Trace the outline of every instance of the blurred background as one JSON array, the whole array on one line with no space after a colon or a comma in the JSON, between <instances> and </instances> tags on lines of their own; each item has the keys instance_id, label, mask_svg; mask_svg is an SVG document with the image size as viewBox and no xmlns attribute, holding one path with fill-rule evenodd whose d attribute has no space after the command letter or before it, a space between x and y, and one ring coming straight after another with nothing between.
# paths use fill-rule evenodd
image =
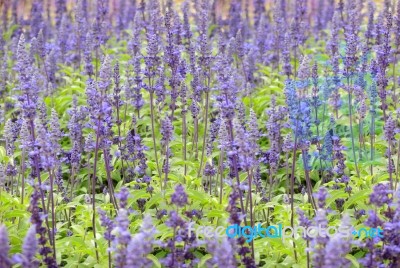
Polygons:
<instances>
[{"instance_id":1,"label":"blurred background","mask_svg":"<svg viewBox=\"0 0 400 268\"><path fill-rule=\"evenodd\" d=\"M273 11L272 6L281 6L287 13L288 20L292 20L294 16L296 7L301 3L302 6L306 6L304 17L310 22L314 21L318 14L333 14L332 6L337 8L344 5L345 0L157 0L161 3L161 7L164 15L165 7L169 1L174 3L179 13L181 5L185 1L191 4L193 13L196 13L196 7L203 1L208 1L212 7L212 23L216 23L216 18L226 20L230 14L235 14L235 10L242 10L241 14L246 17L246 21L253 21L253 16L256 9L264 9L265 13L262 11L266 16L271 17ZM57 6L66 7L66 11L61 14L69 14L71 19L74 20L72 14L75 7L80 6L77 2L84 2L90 12L96 12L96 7L99 3L103 3L107 7L109 20L112 24L112 18L117 18L119 13L130 18L129 13L145 8L152 0L0 0L0 14L4 27L11 18L19 24L24 24L29 15L33 10L38 9L42 10L42 15L54 24ZM384 3L394 7L396 4L396 0L353 0L357 2L363 17L366 14L368 3L373 2L376 6L378 10L381 10Z\"/></svg>"}]
</instances>

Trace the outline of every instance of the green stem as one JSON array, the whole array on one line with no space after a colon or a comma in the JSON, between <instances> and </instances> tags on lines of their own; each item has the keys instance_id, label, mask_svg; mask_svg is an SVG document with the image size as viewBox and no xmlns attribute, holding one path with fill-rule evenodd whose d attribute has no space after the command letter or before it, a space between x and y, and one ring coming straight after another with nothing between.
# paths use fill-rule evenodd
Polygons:
<instances>
[{"instance_id":1,"label":"green stem","mask_svg":"<svg viewBox=\"0 0 400 268\"><path fill-rule=\"evenodd\" d=\"M200 161L200 166L198 172L198 177L202 176L201 175L202 168L204 159L204 155L206 144L207 131L208 119L209 101L209 93L210 92L206 91L206 101L205 112L204 123L205 127L204 129L203 138L202 151Z\"/></svg>"},{"instance_id":2,"label":"green stem","mask_svg":"<svg viewBox=\"0 0 400 268\"><path fill-rule=\"evenodd\" d=\"M218 164L219 168L220 182L220 204L222 204L223 190L223 169L222 164L223 162L224 152L225 151L221 150L219 160L219 166Z\"/></svg>"},{"instance_id":3,"label":"green stem","mask_svg":"<svg viewBox=\"0 0 400 268\"><path fill-rule=\"evenodd\" d=\"M25 149L22 149L21 162L20 166L21 182L21 204L25 203L24 202L25 190Z\"/></svg>"},{"instance_id":4,"label":"green stem","mask_svg":"<svg viewBox=\"0 0 400 268\"><path fill-rule=\"evenodd\" d=\"M292 230L294 227L294 177L296 162L297 141L298 121L298 119L296 122L295 135L293 151L293 158L291 170L290 182L291 200L291 217L290 221ZM297 257L297 253L294 239L293 241L294 247L293 246L295 260L296 262L298 261Z\"/></svg>"},{"instance_id":5,"label":"green stem","mask_svg":"<svg viewBox=\"0 0 400 268\"><path fill-rule=\"evenodd\" d=\"M55 238L55 228L56 220L55 215L54 196L53 197L54 191L54 178L50 169L47 171L49 172L50 186L50 197L51 205L52 223L52 233L53 247L53 251L54 259L56 259L56 255Z\"/></svg>"},{"instance_id":6,"label":"green stem","mask_svg":"<svg viewBox=\"0 0 400 268\"><path fill-rule=\"evenodd\" d=\"M373 175L373 166L372 162L374 159L374 149L375 131L375 110L373 106L373 110L371 114L372 119L371 117L370 141L371 146L370 159L371 163L370 168L371 175ZM372 177L372 184L374 180ZM399 152L399 156L400 156L400 151ZM399 162L399 158L398 159L398 164ZM400 146L400 144L398 145ZM398 148L400 149L400 147Z\"/></svg>"},{"instance_id":7,"label":"green stem","mask_svg":"<svg viewBox=\"0 0 400 268\"><path fill-rule=\"evenodd\" d=\"M310 202L314 209L315 210L317 209L313 195L311 180L309 175L308 164L306 160L307 156L307 152L306 150L302 150L302 154L303 164L305 172L306 184L309 197Z\"/></svg>"},{"instance_id":8,"label":"green stem","mask_svg":"<svg viewBox=\"0 0 400 268\"><path fill-rule=\"evenodd\" d=\"M118 210L118 205L114 192L114 187L112 183L110 163L110 160L108 151L105 149L103 149L103 155L105 163L106 173L108 184L109 185L110 197L111 201L114 206L115 209Z\"/></svg>"},{"instance_id":9,"label":"green stem","mask_svg":"<svg viewBox=\"0 0 400 268\"><path fill-rule=\"evenodd\" d=\"M355 168L357 173L357 176L360 177L360 175L357 162L356 154L355 150L354 135L353 130L352 113L352 95L349 90L348 97L349 112L350 130L351 134L352 150L355 164Z\"/></svg>"},{"instance_id":10,"label":"green stem","mask_svg":"<svg viewBox=\"0 0 400 268\"><path fill-rule=\"evenodd\" d=\"M182 113L182 127L183 145L183 151L184 169L184 183L186 183L187 167L186 161L187 159L187 135L186 116L186 112L184 113Z\"/></svg>"},{"instance_id":11,"label":"green stem","mask_svg":"<svg viewBox=\"0 0 400 268\"><path fill-rule=\"evenodd\" d=\"M250 211L250 226L254 227L253 210L252 191L252 173L251 171L249 172L248 170L249 184L249 193ZM254 239L252 239L251 242L251 249L252 257L254 260Z\"/></svg>"},{"instance_id":12,"label":"green stem","mask_svg":"<svg viewBox=\"0 0 400 268\"><path fill-rule=\"evenodd\" d=\"M167 187L168 176L169 166L169 153L168 151L169 145L167 142L165 150L165 169L164 186L164 191L166 191Z\"/></svg>"},{"instance_id":13,"label":"green stem","mask_svg":"<svg viewBox=\"0 0 400 268\"><path fill-rule=\"evenodd\" d=\"M161 180L161 173L159 165L158 156L157 151L155 134L154 111L154 92L150 92L150 103L151 123L152 135L154 151L155 156L155 160L159 177ZM161 192L162 190L162 183L160 183L161 187Z\"/></svg>"}]
</instances>

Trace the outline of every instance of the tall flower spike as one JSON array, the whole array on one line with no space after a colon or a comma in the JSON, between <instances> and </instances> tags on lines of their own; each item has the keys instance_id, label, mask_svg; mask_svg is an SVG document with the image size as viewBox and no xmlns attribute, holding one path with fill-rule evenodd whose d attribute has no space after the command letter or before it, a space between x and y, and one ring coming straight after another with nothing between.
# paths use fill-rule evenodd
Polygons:
<instances>
[{"instance_id":1,"label":"tall flower spike","mask_svg":"<svg viewBox=\"0 0 400 268\"><path fill-rule=\"evenodd\" d=\"M256 144L242 126L236 121L234 122L235 136L234 143L237 148L237 152L239 160L239 163L240 167L246 170L250 170L256 163L256 160L255 155L257 152L258 148Z\"/></svg>"},{"instance_id":2,"label":"tall flower spike","mask_svg":"<svg viewBox=\"0 0 400 268\"><path fill-rule=\"evenodd\" d=\"M226 153L229 149L230 145L228 131L228 127L226 121L222 118L221 117L221 122L218 133L218 147L220 150L224 150Z\"/></svg>"},{"instance_id":3,"label":"tall flower spike","mask_svg":"<svg viewBox=\"0 0 400 268\"><path fill-rule=\"evenodd\" d=\"M12 262L11 261L8 255L9 253L10 248L8 234L6 227L3 225L1 225L0 228L0 266L3 267L11 267Z\"/></svg>"},{"instance_id":4,"label":"tall flower spike","mask_svg":"<svg viewBox=\"0 0 400 268\"><path fill-rule=\"evenodd\" d=\"M345 164L345 157L342 151L346 149L341 143L340 138L337 136L332 136L333 148L333 160L335 160L337 161L335 166L333 170L338 176L342 176L346 167Z\"/></svg>"},{"instance_id":5,"label":"tall flower spike","mask_svg":"<svg viewBox=\"0 0 400 268\"><path fill-rule=\"evenodd\" d=\"M165 146L172 140L173 136L173 126L168 116L167 115L163 121L162 119L161 126L161 132L162 136L161 143L164 147Z\"/></svg>"},{"instance_id":6,"label":"tall flower spike","mask_svg":"<svg viewBox=\"0 0 400 268\"><path fill-rule=\"evenodd\" d=\"M321 187L317 193L315 195L316 199L317 197L318 203L318 207L322 209L325 207L326 198L328 197L328 193L326 189L323 187Z\"/></svg>"},{"instance_id":7,"label":"tall flower spike","mask_svg":"<svg viewBox=\"0 0 400 268\"><path fill-rule=\"evenodd\" d=\"M313 263L313 267L317 267L322 268L325 260L325 249L327 242L328 244L329 238L326 236L318 235L318 236L312 239L310 245L311 243L312 252L313 254L312 259ZM318 226L320 228L327 228L328 223L326 218L327 214L326 210L322 209L318 209L316 212L316 215L314 219L314 226Z\"/></svg>"},{"instance_id":8,"label":"tall flower spike","mask_svg":"<svg viewBox=\"0 0 400 268\"><path fill-rule=\"evenodd\" d=\"M0 187L5 187L6 181L6 176L5 169L3 165L3 164L0 163Z\"/></svg>"},{"instance_id":9,"label":"tall flower spike","mask_svg":"<svg viewBox=\"0 0 400 268\"><path fill-rule=\"evenodd\" d=\"M39 244L39 254L42 256L44 264L48 266L53 268L57 266L56 260L51 256L52 249L47 246L46 227L42 226L44 217L41 212L41 210L38 205L40 197L40 193L36 185L33 194L32 192L29 209L31 213L31 223L36 227L36 232L39 236L38 242Z\"/></svg>"},{"instance_id":10,"label":"tall flower spike","mask_svg":"<svg viewBox=\"0 0 400 268\"><path fill-rule=\"evenodd\" d=\"M17 51L17 60L15 68L18 74L18 81L19 81L17 89L22 92L18 99L21 104L24 116L29 119L33 120L36 110L37 95L39 90L38 83L40 79L38 75L34 70L33 66L25 45L25 36L22 34L19 39Z\"/></svg>"},{"instance_id":11,"label":"tall flower spike","mask_svg":"<svg viewBox=\"0 0 400 268\"><path fill-rule=\"evenodd\" d=\"M220 267L233 268L238 266L237 261L235 257L235 246L233 242L234 240L223 237L220 243L217 239L213 240L207 241L207 250L212 254L212 258L208 261L209 267Z\"/></svg>"},{"instance_id":12,"label":"tall flower spike","mask_svg":"<svg viewBox=\"0 0 400 268\"><path fill-rule=\"evenodd\" d=\"M102 94L105 94L109 88L111 84L112 72L110 56L106 55L102 63L102 65L100 69L99 80L98 84L98 88Z\"/></svg>"},{"instance_id":13,"label":"tall flower spike","mask_svg":"<svg viewBox=\"0 0 400 268\"><path fill-rule=\"evenodd\" d=\"M63 133L62 133L60 124L58 114L54 108L51 111L50 125L49 132L49 133L51 137L51 142L52 142L54 146L59 147L59 143L62 137L63 137Z\"/></svg>"},{"instance_id":14,"label":"tall flower spike","mask_svg":"<svg viewBox=\"0 0 400 268\"><path fill-rule=\"evenodd\" d=\"M37 238L36 237L36 227L35 225L31 225L25 237L24 243L22 249L22 254L17 254L13 256L13 262L21 264L22 267L27 268L35 268L39 267L39 261L35 260L35 256L37 252L38 242Z\"/></svg>"},{"instance_id":15,"label":"tall flower spike","mask_svg":"<svg viewBox=\"0 0 400 268\"><path fill-rule=\"evenodd\" d=\"M286 76L289 77L292 75L292 69L290 55L290 34L288 33L286 33L285 37L284 37L282 53L283 71Z\"/></svg>"},{"instance_id":16,"label":"tall flower spike","mask_svg":"<svg viewBox=\"0 0 400 268\"><path fill-rule=\"evenodd\" d=\"M113 75L114 85L113 100L113 104L118 110L123 104L123 100L122 100L120 95L121 91L120 82L120 71L119 64L117 61L114 66ZM121 120L120 119L117 123L117 125L119 125L121 124Z\"/></svg>"},{"instance_id":17,"label":"tall flower spike","mask_svg":"<svg viewBox=\"0 0 400 268\"><path fill-rule=\"evenodd\" d=\"M395 135L397 130L396 129L396 123L391 115L389 115L386 121L386 123L384 129L385 139L389 142L394 142L395 140Z\"/></svg>"},{"instance_id":18,"label":"tall flower spike","mask_svg":"<svg viewBox=\"0 0 400 268\"><path fill-rule=\"evenodd\" d=\"M374 22L375 5L373 1L369 1L368 6L368 20L367 29L365 33L365 36L370 43L374 38L375 35L374 30L375 30L374 27L375 27ZM399 41L398 39L397 41L398 35L397 34L396 37L396 44L400 44L400 39ZM399 13L399 10L398 11ZM400 24L399 25L400 27ZM400 31L400 28L399 29Z\"/></svg>"},{"instance_id":19,"label":"tall flower spike","mask_svg":"<svg viewBox=\"0 0 400 268\"><path fill-rule=\"evenodd\" d=\"M21 129L19 134L20 144L20 148L22 149L26 149L30 147L31 145L31 141L30 136L28 123L26 120L22 119Z\"/></svg>"},{"instance_id":20,"label":"tall flower spike","mask_svg":"<svg viewBox=\"0 0 400 268\"><path fill-rule=\"evenodd\" d=\"M178 185L175 187L175 191L172 195L171 198L171 202L175 205L179 207L182 207L188 204L188 198L184 188L182 185Z\"/></svg>"},{"instance_id":21,"label":"tall flower spike","mask_svg":"<svg viewBox=\"0 0 400 268\"><path fill-rule=\"evenodd\" d=\"M32 5L30 15L30 30L31 28L30 36L31 38L37 36L38 32L44 27L44 23L42 13L43 15L43 2L41 1L32 1ZM29 24L29 19L28 22Z\"/></svg>"},{"instance_id":22,"label":"tall flower spike","mask_svg":"<svg viewBox=\"0 0 400 268\"><path fill-rule=\"evenodd\" d=\"M307 85L308 87L309 80L311 76L311 59L309 55L304 55L302 59L301 63L298 70L297 78L301 80L299 81L302 83L304 82L306 87Z\"/></svg>"},{"instance_id":23,"label":"tall flower spike","mask_svg":"<svg viewBox=\"0 0 400 268\"><path fill-rule=\"evenodd\" d=\"M253 1L254 9L254 24L256 28L260 23L260 21L265 12L265 0L255 0Z\"/></svg>"},{"instance_id":24,"label":"tall flower spike","mask_svg":"<svg viewBox=\"0 0 400 268\"><path fill-rule=\"evenodd\" d=\"M86 35L85 40L84 51L83 51L85 71L88 76L90 77L94 75L94 68L92 62L92 50L93 44L92 35L89 30L88 33Z\"/></svg>"},{"instance_id":25,"label":"tall flower spike","mask_svg":"<svg viewBox=\"0 0 400 268\"><path fill-rule=\"evenodd\" d=\"M24 34L21 34L18 44L17 53L17 60L15 69L16 69L19 74L21 80L21 78L25 80L28 79L30 64L29 56L26 50L25 38Z\"/></svg>"},{"instance_id":26,"label":"tall flower spike","mask_svg":"<svg viewBox=\"0 0 400 268\"><path fill-rule=\"evenodd\" d=\"M13 123L11 119L8 119L4 127L4 135L6 146L6 151L8 156L12 156L15 150L15 146L14 142L15 142L18 136L18 123Z\"/></svg>"},{"instance_id":27,"label":"tall flower spike","mask_svg":"<svg viewBox=\"0 0 400 268\"><path fill-rule=\"evenodd\" d=\"M130 195L129 190L125 187L124 187L120 189L122 190L115 196L119 199L120 204L120 208L127 208L127 202L128 198Z\"/></svg>"},{"instance_id":28,"label":"tall flower spike","mask_svg":"<svg viewBox=\"0 0 400 268\"><path fill-rule=\"evenodd\" d=\"M140 53L141 45L141 32L143 28L142 27L142 17L140 13L135 11L135 15L133 20L133 24L134 26L132 32L132 37L129 42L128 45L129 50L132 57L132 58L136 57Z\"/></svg>"},{"instance_id":29,"label":"tall flower spike","mask_svg":"<svg viewBox=\"0 0 400 268\"><path fill-rule=\"evenodd\" d=\"M214 146L214 141L216 140L218 133L218 132L220 125L220 118L216 118L211 120L211 125L209 130L209 134L208 141L206 145L207 152L207 156L211 156Z\"/></svg>"},{"instance_id":30,"label":"tall flower spike","mask_svg":"<svg viewBox=\"0 0 400 268\"><path fill-rule=\"evenodd\" d=\"M152 223L151 216L145 215L143 219L142 225L139 232L134 236L132 238L127 248L127 267L134 267L139 266L144 268L148 268L153 267L153 262L146 257L151 253L153 249L154 237L156 230Z\"/></svg>"},{"instance_id":31,"label":"tall flower spike","mask_svg":"<svg viewBox=\"0 0 400 268\"><path fill-rule=\"evenodd\" d=\"M379 183L380 184L375 185L373 189L373 191L370 196L370 203L380 207L384 206L386 204L391 204L392 202L392 198L391 196L392 192L389 188L387 184L383 184Z\"/></svg>"},{"instance_id":32,"label":"tall flower spike","mask_svg":"<svg viewBox=\"0 0 400 268\"><path fill-rule=\"evenodd\" d=\"M121 206L115 219L115 224L114 233L116 233L115 239L114 239L112 248L114 253L114 263L116 267L124 267L127 260L127 247L131 239L131 235L129 231L129 226L130 222L128 217L129 215L129 211Z\"/></svg>"},{"instance_id":33,"label":"tall flower spike","mask_svg":"<svg viewBox=\"0 0 400 268\"><path fill-rule=\"evenodd\" d=\"M57 161L56 157L57 153L57 147L52 141L52 137L41 124L36 121L35 124L35 128L37 131L37 137L36 144L39 148L41 163L42 167L46 170L50 170L55 167Z\"/></svg>"},{"instance_id":34,"label":"tall flower spike","mask_svg":"<svg viewBox=\"0 0 400 268\"><path fill-rule=\"evenodd\" d=\"M336 233L329 241L325 247L325 258L323 267L325 268L348 267L350 267L350 261L344 256L350 252L351 248L351 240L345 239L343 238L342 234ZM340 228L344 229L348 229L351 227L350 220L349 216L345 215L342 219L342 222Z\"/></svg>"},{"instance_id":35,"label":"tall flower spike","mask_svg":"<svg viewBox=\"0 0 400 268\"><path fill-rule=\"evenodd\" d=\"M89 133L87 137L85 139L84 148L85 152L89 153L93 151L94 151L95 147L95 141L94 141L92 133Z\"/></svg>"},{"instance_id":36,"label":"tall flower spike","mask_svg":"<svg viewBox=\"0 0 400 268\"><path fill-rule=\"evenodd\" d=\"M105 228L104 239L111 242L114 241L115 237L115 236L112 232L115 226L113 221L107 216L106 212L100 209L99 211L101 226Z\"/></svg>"},{"instance_id":37,"label":"tall flower spike","mask_svg":"<svg viewBox=\"0 0 400 268\"><path fill-rule=\"evenodd\" d=\"M136 56L134 59L134 63L133 63L135 75L134 80L134 84L132 100L133 105L138 112L143 106L144 105L144 101L142 95L141 90L143 86L142 77L141 62L142 56Z\"/></svg>"}]
</instances>

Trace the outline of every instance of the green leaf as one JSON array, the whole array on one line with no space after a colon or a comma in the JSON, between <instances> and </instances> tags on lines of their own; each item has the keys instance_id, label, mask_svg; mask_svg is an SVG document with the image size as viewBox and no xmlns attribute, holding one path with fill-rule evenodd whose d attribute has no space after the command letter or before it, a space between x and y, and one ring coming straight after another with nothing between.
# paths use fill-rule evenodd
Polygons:
<instances>
[{"instance_id":1,"label":"green leaf","mask_svg":"<svg viewBox=\"0 0 400 268\"><path fill-rule=\"evenodd\" d=\"M335 190L328 193L330 194L328 198L327 197L326 206L328 207L336 200L341 198L345 198L349 195L342 190Z\"/></svg>"},{"instance_id":2,"label":"green leaf","mask_svg":"<svg viewBox=\"0 0 400 268\"><path fill-rule=\"evenodd\" d=\"M209 196L204 193L205 192L200 192L195 190L189 189L187 189L188 196L193 200L197 200L203 203L208 203L209 201Z\"/></svg>"},{"instance_id":3,"label":"green leaf","mask_svg":"<svg viewBox=\"0 0 400 268\"><path fill-rule=\"evenodd\" d=\"M223 218L227 216L227 212L222 210L211 210L207 213L207 217L221 217Z\"/></svg>"},{"instance_id":4,"label":"green leaf","mask_svg":"<svg viewBox=\"0 0 400 268\"><path fill-rule=\"evenodd\" d=\"M346 209L362 200L364 201L367 200L369 195L371 191L371 189L365 189L367 190L362 190L353 194L345 203L344 205L344 209Z\"/></svg>"},{"instance_id":5,"label":"green leaf","mask_svg":"<svg viewBox=\"0 0 400 268\"><path fill-rule=\"evenodd\" d=\"M207 254L203 256L200 260L200 261L198 265L200 265L197 267L206 267L206 262L213 257L212 256L211 254Z\"/></svg>"},{"instance_id":6,"label":"green leaf","mask_svg":"<svg viewBox=\"0 0 400 268\"><path fill-rule=\"evenodd\" d=\"M162 267L160 262L159 262L158 258L153 255L154 254L150 254L146 256L148 257L147 258L151 260L155 266L155 267L160 268Z\"/></svg>"},{"instance_id":7,"label":"green leaf","mask_svg":"<svg viewBox=\"0 0 400 268\"><path fill-rule=\"evenodd\" d=\"M19 217L23 217L23 216L28 214L29 213L25 210L13 209L14 210L7 211L4 213L4 217L7 218Z\"/></svg>"},{"instance_id":8,"label":"green leaf","mask_svg":"<svg viewBox=\"0 0 400 268\"><path fill-rule=\"evenodd\" d=\"M344 257L350 261L351 261L352 265L356 268L359 268L360 266L359 262L358 261L353 255L348 254Z\"/></svg>"}]
</instances>

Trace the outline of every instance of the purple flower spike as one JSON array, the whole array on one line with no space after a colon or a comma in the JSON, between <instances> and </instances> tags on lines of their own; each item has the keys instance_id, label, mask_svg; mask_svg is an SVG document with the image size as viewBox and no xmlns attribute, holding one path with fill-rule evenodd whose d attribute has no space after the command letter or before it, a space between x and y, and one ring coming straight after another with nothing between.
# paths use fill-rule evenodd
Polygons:
<instances>
[{"instance_id":1,"label":"purple flower spike","mask_svg":"<svg viewBox=\"0 0 400 268\"><path fill-rule=\"evenodd\" d=\"M1 226L0 227L0 266L3 267L10 267L11 265L11 261L8 256L10 248L8 234L6 227L3 225Z\"/></svg>"},{"instance_id":2,"label":"purple flower spike","mask_svg":"<svg viewBox=\"0 0 400 268\"><path fill-rule=\"evenodd\" d=\"M180 207L182 207L188 204L188 197L183 186L182 185L178 185L175 187L175 191L172 195L171 198L171 202L177 206Z\"/></svg>"}]
</instances>

